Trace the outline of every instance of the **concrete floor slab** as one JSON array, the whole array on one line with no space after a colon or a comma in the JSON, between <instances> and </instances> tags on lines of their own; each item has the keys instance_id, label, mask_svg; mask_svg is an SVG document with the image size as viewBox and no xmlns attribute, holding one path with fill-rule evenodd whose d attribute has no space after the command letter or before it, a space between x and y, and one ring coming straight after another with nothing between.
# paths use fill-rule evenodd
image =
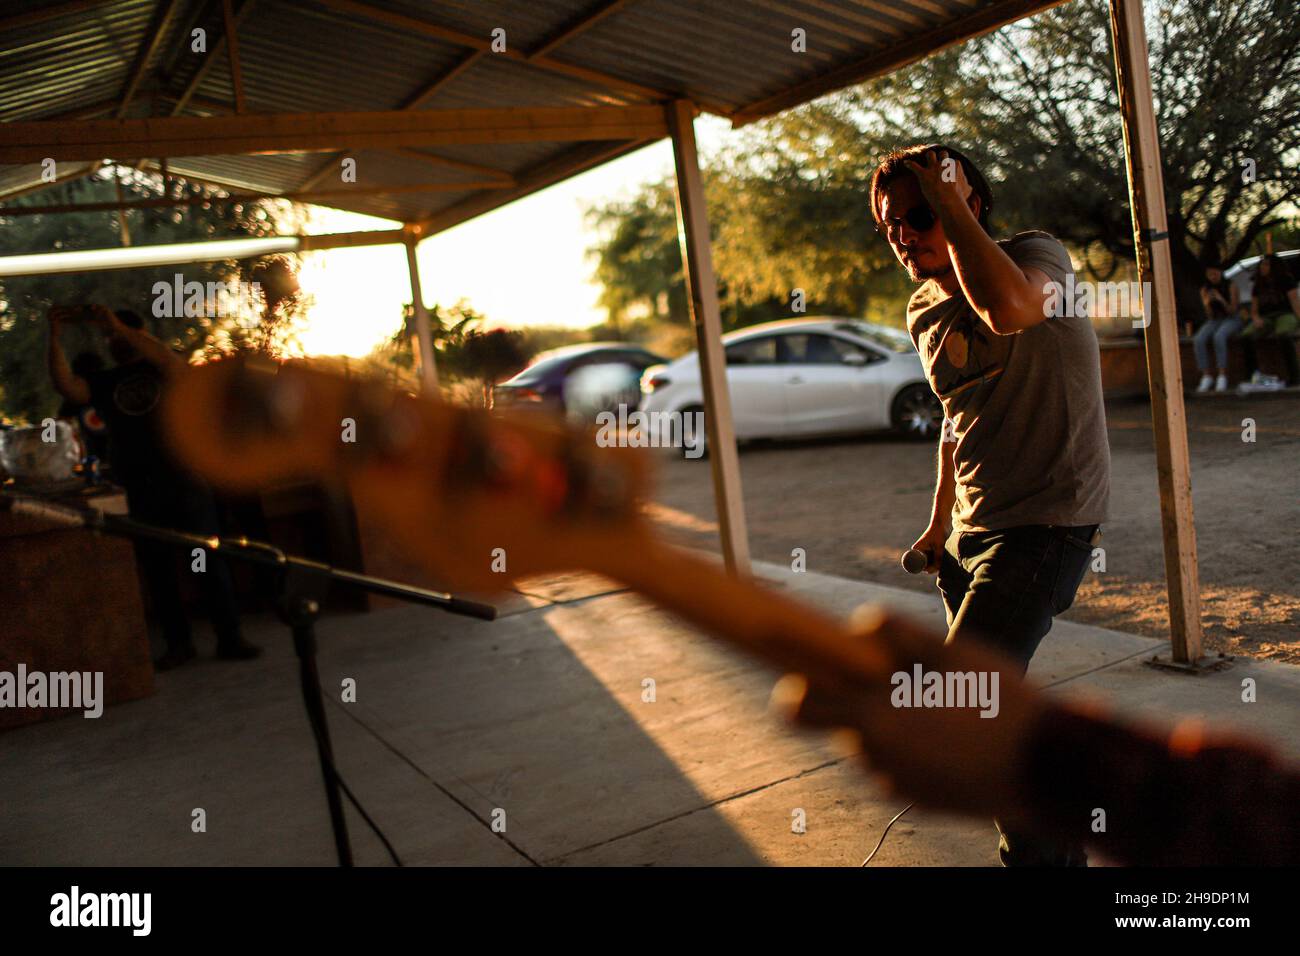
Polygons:
<instances>
[{"instance_id":1,"label":"concrete floor slab","mask_svg":"<svg viewBox=\"0 0 1300 956\"><path fill-rule=\"evenodd\" d=\"M792 733L766 712L773 675L670 615L594 576L577 575L531 583L491 624L409 606L327 619L320 624L320 665L340 771L409 864L859 865L903 801L883 795L819 735ZM330 864L333 851L315 755L298 692L296 663L286 631L272 620L250 622L250 635L268 650L260 661L235 665L205 662L160 676L154 697L108 709L99 721L72 717L0 733L5 811L0 828L0 862L8 864ZM1143 665L1161 643L1062 620L1044 644L1030 673L1058 693L1103 695L1124 711L1171 721L1174 714L1198 714L1300 753L1300 668L1245 660L1226 671L1192 678ZM873 865L992 865L996 838L990 822L958 820L912 811L897 824ZM821 608L843 616L865 601L886 601L943 627L938 597L760 564L758 572ZM356 814L348 814L359 863L384 864L387 855ZM1241 680L1255 679L1259 704L1241 703ZM207 810L207 833L189 831L194 807ZM356 681L356 702L341 701L343 679ZM790 831L795 809L806 813L807 833ZM489 828L504 810L505 833Z\"/></svg>"}]
</instances>

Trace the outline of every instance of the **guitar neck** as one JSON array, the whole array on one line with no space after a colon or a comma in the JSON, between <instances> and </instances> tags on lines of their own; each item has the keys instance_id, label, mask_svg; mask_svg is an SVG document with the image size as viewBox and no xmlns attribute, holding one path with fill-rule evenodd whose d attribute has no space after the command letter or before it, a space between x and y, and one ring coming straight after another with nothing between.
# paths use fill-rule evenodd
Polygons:
<instances>
[{"instance_id":1,"label":"guitar neck","mask_svg":"<svg viewBox=\"0 0 1300 956\"><path fill-rule=\"evenodd\" d=\"M749 578L731 575L719 563L650 538L635 548L619 549L618 555L605 555L600 570L696 625L781 669L795 671L833 683L857 679L880 679L888 670L888 657L880 647L849 630L845 623Z\"/></svg>"}]
</instances>

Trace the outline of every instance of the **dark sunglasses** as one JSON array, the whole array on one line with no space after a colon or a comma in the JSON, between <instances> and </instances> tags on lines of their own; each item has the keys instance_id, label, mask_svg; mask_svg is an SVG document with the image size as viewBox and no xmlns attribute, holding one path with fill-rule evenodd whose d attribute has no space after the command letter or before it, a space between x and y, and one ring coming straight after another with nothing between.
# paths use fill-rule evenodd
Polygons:
<instances>
[{"instance_id":1,"label":"dark sunglasses","mask_svg":"<svg viewBox=\"0 0 1300 956\"><path fill-rule=\"evenodd\" d=\"M881 234L887 234L892 228L905 222L917 232L922 233L929 231L937 221L937 216L927 204L919 204L906 212L902 217L885 219L880 220L876 225L876 231Z\"/></svg>"}]
</instances>

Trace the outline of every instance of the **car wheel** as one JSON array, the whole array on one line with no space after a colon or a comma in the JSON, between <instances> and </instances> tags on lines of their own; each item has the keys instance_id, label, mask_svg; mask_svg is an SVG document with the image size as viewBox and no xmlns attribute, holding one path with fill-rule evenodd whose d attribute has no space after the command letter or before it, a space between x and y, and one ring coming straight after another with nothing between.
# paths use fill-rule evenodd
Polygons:
<instances>
[{"instance_id":1,"label":"car wheel","mask_svg":"<svg viewBox=\"0 0 1300 956\"><path fill-rule=\"evenodd\" d=\"M918 383L905 387L894 399L891 410L891 422L894 429L905 436L918 439L927 439L935 437L941 428L944 418L942 405L928 385Z\"/></svg>"}]
</instances>

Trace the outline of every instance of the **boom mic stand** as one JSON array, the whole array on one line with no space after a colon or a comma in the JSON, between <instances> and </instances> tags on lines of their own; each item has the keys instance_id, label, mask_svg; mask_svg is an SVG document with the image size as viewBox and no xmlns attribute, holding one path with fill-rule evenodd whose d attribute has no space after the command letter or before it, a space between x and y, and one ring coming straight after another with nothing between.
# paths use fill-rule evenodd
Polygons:
<instances>
[{"instance_id":1,"label":"boom mic stand","mask_svg":"<svg viewBox=\"0 0 1300 956\"><path fill-rule=\"evenodd\" d=\"M336 769L318 671L315 626L325 595L333 582L434 607L450 613L487 620L495 620L496 607L438 592L332 567L326 564L287 554L275 546L241 537L204 536L155 526L125 516L52 504L40 499L5 494L0 497L7 511L67 527L84 528L137 540L155 540L180 547L199 548L224 557L273 568L279 572L277 610L280 620L290 628L299 662L301 691L316 744L339 864L346 867L354 865L340 793L340 779Z\"/></svg>"}]
</instances>

